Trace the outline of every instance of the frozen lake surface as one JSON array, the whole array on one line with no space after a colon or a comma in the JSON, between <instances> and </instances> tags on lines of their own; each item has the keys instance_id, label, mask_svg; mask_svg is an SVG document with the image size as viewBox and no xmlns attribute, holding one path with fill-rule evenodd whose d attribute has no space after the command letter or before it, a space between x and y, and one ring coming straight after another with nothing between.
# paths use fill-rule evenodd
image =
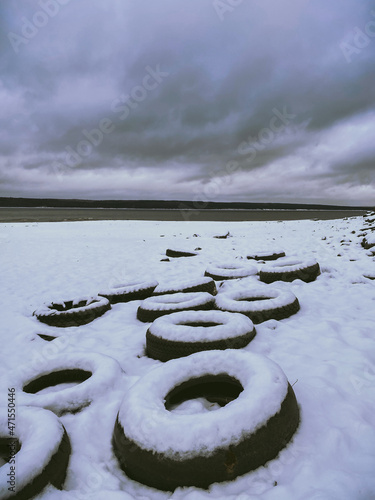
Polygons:
<instances>
[{"instance_id":1,"label":"frozen lake surface","mask_svg":"<svg viewBox=\"0 0 375 500\"><path fill-rule=\"evenodd\" d=\"M264 221L312 219L316 218L322 220L342 218L348 216L362 215L366 212L362 210L264 210L229 210L225 209L213 210L166 209L114 209L50 208L12 208L1 207L0 212L0 222L48 222L90 220L144 220L181 221Z\"/></svg>"}]
</instances>

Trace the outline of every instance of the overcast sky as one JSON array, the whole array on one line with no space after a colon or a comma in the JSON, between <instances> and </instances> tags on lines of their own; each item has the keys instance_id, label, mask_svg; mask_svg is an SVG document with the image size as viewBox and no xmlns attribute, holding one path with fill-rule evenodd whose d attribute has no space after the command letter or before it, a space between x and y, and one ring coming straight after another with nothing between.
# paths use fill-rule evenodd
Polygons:
<instances>
[{"instance_id":1,"label":"overcast sky","mask_svg":"<svg viewBox=\"0 0 375 500\"><path fill-rule=\"evenodd\" d=\"M2 0L0 4L0 196L12 196L105 199L170 199L211 201L312 202L352 205L375 205L375 2L366 0L114 0Z\"/></svg>"}]
</instances>

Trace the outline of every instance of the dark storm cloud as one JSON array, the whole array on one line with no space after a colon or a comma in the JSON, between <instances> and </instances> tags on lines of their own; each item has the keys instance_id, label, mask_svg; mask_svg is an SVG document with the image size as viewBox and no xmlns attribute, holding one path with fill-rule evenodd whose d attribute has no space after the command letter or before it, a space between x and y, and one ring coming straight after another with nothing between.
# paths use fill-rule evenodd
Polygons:
<instances>
[{"instance_id":1,"label":"dark storm cloud","mask_svg":"<svg viewBox=\"0 0 375 500\"><path fill-rule=\"evenodd\" d=\"M116 0L42 0L1 3L0 100L2 104L0 143L1 195L80 197L202 198L221 199L289 200L296 189L303 200L372 204L375 194L372 138L375 131L371 114L375 101L374 75L375 67L375 5L370 1L336 0L328 3L321 0L268 0L253 2L226 0L193 0L189 3L173 0L131 2ZM366 190L346 193L351 178Z\"/></svg>"}]
</instances>

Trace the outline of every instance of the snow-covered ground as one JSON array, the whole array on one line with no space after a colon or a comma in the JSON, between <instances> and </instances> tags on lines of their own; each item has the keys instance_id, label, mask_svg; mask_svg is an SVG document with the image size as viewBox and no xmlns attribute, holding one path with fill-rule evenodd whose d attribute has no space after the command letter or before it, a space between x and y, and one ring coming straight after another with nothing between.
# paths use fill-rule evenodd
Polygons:
<instances>
[{"instance_id":1,"label":"snow-covered ground","mask_svg":"<svg viewBox=\"0 0 375 500\"><path fill-rule=\"evenodd\" d=\"M72 453L64 492L49 486L36 498L56 500L86 499L95 500L164 499L168 498L190 500L211 498L227 500L374 500L375 493L375 281L364 276L375 277L375 252L361 247L366 222L362 216L343 220L267 222L185 222L118 221L0 224L1 271L0 314L2 328L0 362L1 404L6 405L7 390L24 370L35 369L59 356L67 356L71 353L101 353L117 360L124 372L79 413L62 415L61 419L70 437ZM207 265L234 262L246 265L249 253L280 249L302 259L314 258L320 263L321 275L313 282L273 283L272 288L291 291L298 298L301 307L298 313L280 321L270 320L256 326L257 335L244 350L264 355L279 364L292 385L301 409L301 423L292 441L275 460L230 482L213 484L210 489L180 488L172 494L149 488L127 478L120 469L111 449L111 438L117 413L124 393L141 376L161 363L144 356L145 336L148 324L136 320L136 313L140 301L116 304L101 317L84 326L64 328L51 327L41 323L31 314L44 303L60 299L68 300L95 294L100 290L135 279L155 279L162 284L203 276ZM254 285L257 275L228 282L218 293ZM199 255L162 261L167 248L197 251ZM204 402L198 401L178 411L189 413L209 411ZM37 335L44 334L59 337L49 343ZM213 238L229 231L230 235L223 239ZM368 231L368 241L372 241L374 232ZM260 269L263 264L250 261Z\"/></svg>"}]
</instances>

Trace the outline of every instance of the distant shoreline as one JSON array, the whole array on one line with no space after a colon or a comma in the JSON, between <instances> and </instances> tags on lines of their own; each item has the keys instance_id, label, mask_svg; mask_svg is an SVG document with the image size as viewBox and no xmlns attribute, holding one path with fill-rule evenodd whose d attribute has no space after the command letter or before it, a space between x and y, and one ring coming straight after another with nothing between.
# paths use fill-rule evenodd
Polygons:
<instances>
[{"instance_id":1,"label":"distant shoreline","mask_svg":"<svg viewBox=\"0 0 375 500\"><path fill-rule=\"evenodd\" d=\"M332 209L320 208L322 209L310 208L296 208L292 209L288 208L251 208L247 209L239 208L206 208L202 209L192 208L185 209L179 208L140 208L118 207L97 207L93 208L89 207L60 207L38 206L33 207L25 206L13 207L15 206L0 206L0 212L2 209L15 210L21 209L26 210L45 209L52 210L111 210L142 211L152 211L156 210L161 211L179 211L188 210L194 212L203 212L235 211L250 212L257 211L261 212L266 211L287 211L291 212L298 211L305 211L309 212L314 211L328 212L333 211L359 211L367 212L367 209L347 207Z\"/></svg>"},{"instance_id":2,"label":"distant shoreline","mask_svg":"<svg viewBox=\"0 0 375 500\"><path fill-rule=\"evenodd\" d=\"M142 210L157 209L161 210L165 209L184 210L239 210L300 210L374 210L375 207L359 206L350 206L319 204L315 203L245 202L230 202L197 200L193 201L181 200L96 200L74 199L38 198L22 198L0 197L0 207L7 208L66 208L77 209L81 208L90 209L123 209Z\"/></svg>"},{"instance_id":3,"label":"distant shoreline","mask_svg":"<svg viewBox=\"0 0 375 500\"><path fill-rule=\"evenodd\" d=\"M62 222L112 220L188 221L192 222L203 221L221 221L225 222L236 221L264 221L316 219L321 220L339 219L344 217L359 216L366 214L369 210L363 209L342 208L334 210L297 208L293 209L273 209L269 208L245 209L230 208L226 209L206 209L199 210L195 209L161 208L150 209L146 208L81 208L59 207L0 207L0 223L29 222Z\"/></svg>"}]
</instances>

